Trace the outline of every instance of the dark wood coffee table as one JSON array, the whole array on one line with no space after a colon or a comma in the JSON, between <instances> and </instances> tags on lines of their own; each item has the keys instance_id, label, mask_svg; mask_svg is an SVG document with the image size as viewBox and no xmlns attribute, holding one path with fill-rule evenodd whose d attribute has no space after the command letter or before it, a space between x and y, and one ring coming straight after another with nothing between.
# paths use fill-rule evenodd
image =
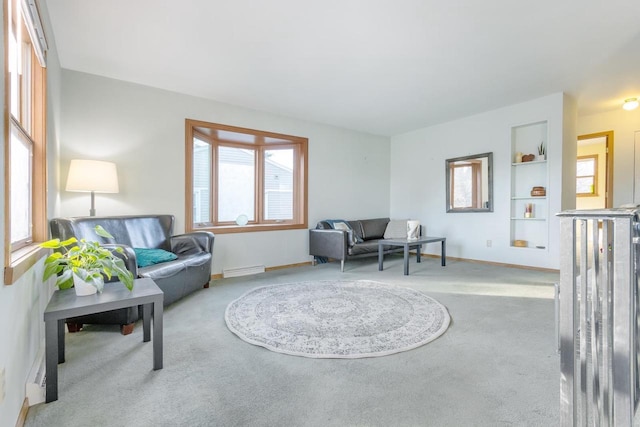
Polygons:
<instances>
[{"instance_id":1,"label":"dark wood coffee table","mask_svg":"<svg viewBox=\"0 0 640 427\"><path fill-rule=\"evenodd\" d=\"M164 296L163 292L151 278L135 279L133 290L129 291L121 282L106 283L102 293L86 296L76 296L74 288L55 291L50 300L44 312L45 329L46 371L46 403L58 400L58 364L65 362L65 332L64 321L68 318L128 307L139 306L142 312L143 324L143 342L151 341L151 321L153 317L153 369L158 370L163 368L163 304Z\"/></svg>"},{"instance_id":2,"label":"dark wood coffee table","mask_svg":"<svg viewBox=\"0 0 640 427\"><path fill-rule=\"evenodd\" d=\"M383 270L384 249L383 246L400 246L404 247L404 275L409 275L409 249L415 247L417 250L417 262L421 263L421 248L422 244L437 242L441 242L441 265L446 267L446 238L442 237L425 236L414 240L405 239L382 239L378 241L378 251L379 271Z\"/></svg>"}]
</instances>

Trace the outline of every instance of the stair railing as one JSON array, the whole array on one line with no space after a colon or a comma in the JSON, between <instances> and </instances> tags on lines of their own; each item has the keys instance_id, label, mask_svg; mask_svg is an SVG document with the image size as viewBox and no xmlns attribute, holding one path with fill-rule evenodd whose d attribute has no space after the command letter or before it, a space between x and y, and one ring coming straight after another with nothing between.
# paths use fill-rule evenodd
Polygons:
<instances>
[{"instance_id":1,"label":"stair railing","mask_svg":"<svg viewBox=\"0 0 640 427\"><path fill-rule=\"evenodd\" d=\"M560 413L562 426L632 426L640 392L638 346L639 303L638 299L639 213L637 208L561 212L559 215L561 236L560 253L559 325L559 338L561 365Z\"/></svg>"}]
</instances>

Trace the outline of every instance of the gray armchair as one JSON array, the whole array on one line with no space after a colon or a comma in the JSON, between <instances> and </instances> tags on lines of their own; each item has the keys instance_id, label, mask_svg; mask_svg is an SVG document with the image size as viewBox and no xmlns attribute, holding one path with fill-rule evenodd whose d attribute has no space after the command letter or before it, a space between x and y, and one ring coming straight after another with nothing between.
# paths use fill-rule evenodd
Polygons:
<instances>
[{"instance_id":1,"label":"gray armchair","mask_svg":"<svg viewBox=\"0 0 640 427\"><path fill-rule=\"evenodd\" d=\"M211 275L214 234L209 232L196 232L173 236L174 215L139 215L134 216L85 217L56 218L49 221L52 238L67 239L74 236L79 239L84 238L88 240L99 241L107 246L122 246L127 256L125 264L135 277L152 279L164 293L164 306L170 304L203 287L208 287ZM124 335L133 332L133 324L138 318L138 310L134 307L68 319L67 322L70 333L79 330L83 324L101 323L106 324L120 324ZM134 248L162 249L174 253L178 259L139 268ZM100 225L115 238L109 239L97 236L94 231L95 225Z\"/></svg>"}]
</instances>

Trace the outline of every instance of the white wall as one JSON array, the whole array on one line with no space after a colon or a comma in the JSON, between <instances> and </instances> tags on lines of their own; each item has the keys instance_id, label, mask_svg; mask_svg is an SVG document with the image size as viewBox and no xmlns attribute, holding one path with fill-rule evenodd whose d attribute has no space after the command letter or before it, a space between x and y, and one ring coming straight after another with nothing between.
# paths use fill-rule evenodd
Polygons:
<instances>
[{"instance_id":1,"label":"white wall","mask_svg":"<svg viewBox=\"0 0 640 427\"><path fill-rule=\"evenodd\" d=\"M563 137L562 154L562 164L556 166L561 167L560 175L560 179L562 191L561 198L561 210L575 209L576 174L577 138L577 105L574 99L564 93L563 98L563 114L562 133Z\"/></svg>"},{"instance_id":2,"label":"white wall","mask_svg":"<svg viewBox=\"0 0 640 427\"><path fill-rule=\"evenodd\" d=\"M0 405L0 426L14 426L25 397L25 385L39 349L44 346L44 330L43 313L52 292L52 287L42 282L43 264L43 258L38 263L11 285L3 285L0 289L0 322L4 325L0 329L0 367L5 367L5 400Z\"/></svg>"},{"instance_id":3,"label":"white wall","mask_svg":"<svg viewBox=\"0 0 640 427\"><path fill-rule=\"evenodd\" d=\"M0 405L0 426L15 426L25 397L25 385L36 356L44 341L44 330L43 313L53 290L52 283L42 284L43 259L12 284L0 286L0 351L0 369L5 368L5 399ZM56 118L59 113L60 87L60 68L55 46L55 41L48 30L48 15L45 4L39 2L40 9L50 49L47 55L48 95L48 114L47 129L49 169L50 175L56 173L56 165L50 161L55 155L55 145L57 131ZM4 212L4 173L0 173L0 212ZM49 211L54 210L56 187L49 185ZM0 218L0 241L4 242L4 228L5 222L3 214ZM0 265L4 271L4 245L0 245ZM4 150L0 150L0 164L4 165ZM0 85L0 98L4 99L4 85ZM0 52L4 46L3 35L0 34ZM4 53L0 57L0 63L3 63Z\"/></svg>"},{"instance_id":4,"label":"white wall","mask_svg":"<svg viewBox=\"0 0 640 427\"><path fill-rule=\"evenodd\" d=\"M613 162L614 166L613 189L613 207L617 207L623 204L634 203L640 203L638 197L634 202L634 144L635 132L640 131L640 108L632 111L623 110L620 105L619 109L603 113L578 117L578 135L590 134L605 131L613 130L614 148ZM640 165L637 166L635 174L640 174Z\"/></svg>"},{"instance_id":5,"label":"white wall","mask_svg":"<svg viewBox=\"0 0 640 427\"><path fill-rule=\"evenodd\" d=\"M561 210L562 190L559 186L563 179L563 143L567 137L563 132L564 115L573 112L572 100L559 93L534 100L392 137L391 142L391 217L396 218L410 218L420 220L426 227L428 235L447 237L447 255L463 258L558 269L559 225L554 215ZM549 244L547 250L514 248L510 246L510 220L511 126L548 121L549 213ZM475 154L493 151L494 189L494 213L445 213L445 159ZM429 245L426 252L439 253L438 245ZM575 132L569 140L573 145L574 154L571 159L575 164ZM487 240L492 240L492 247L487 247Z\"/></svg>"},{"instance_id":6,"label":"white wall","mask_svg":"<svg viewBox=\"0 0 640 427\"><path fill-rule=\"evenodd\" d=\"M635 142L634 147L635 151L634 168L634 186L633 199L635 204L640 204L640 130L635 132L635 136L634 138Z\"/></svg>"},{"instance_id":7,"label":"white wall","mask_svg":"<svg viewBox=\"0 0 640 427\"><path fill-rule=\"evenodd\" d=\"M300 136L309 138L309 228L322 219L340 217L351 219L384 216L389 216L389 139L232 106L212 101L74 71L63 70L60 160L61 188L64 188L70 160L76 158L102 159L117 162L120 183L120 194L96 194L97 215L168 213L176 216L176 232L184 231L185 151L185 122L187 118ZM213 273L219 273L225 268L257 265L276 266L308 262L308 230L291 230L217 235L214 250ZM62 191L59 215L64 216L83 216L88 214L90 199L87 193L69 193Z\"/></svg>"}]
</instances>

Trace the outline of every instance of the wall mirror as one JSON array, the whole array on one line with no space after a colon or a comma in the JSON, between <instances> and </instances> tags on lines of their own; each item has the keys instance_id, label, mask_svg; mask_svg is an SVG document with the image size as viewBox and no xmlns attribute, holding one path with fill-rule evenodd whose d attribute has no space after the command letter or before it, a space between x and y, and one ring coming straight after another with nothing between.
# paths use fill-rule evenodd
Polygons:
<instances>
[{"instance_id":1,"label":"wall mirror","mask_svg":"<svg viewBox=\"0 0 640 427\"><path fill-rule=\"evenodd\" d=\"M492 161L493 153L486 153L455 158L446 159L446 212L493 212L493 182Z\"/></svg>"}]
</instances>

